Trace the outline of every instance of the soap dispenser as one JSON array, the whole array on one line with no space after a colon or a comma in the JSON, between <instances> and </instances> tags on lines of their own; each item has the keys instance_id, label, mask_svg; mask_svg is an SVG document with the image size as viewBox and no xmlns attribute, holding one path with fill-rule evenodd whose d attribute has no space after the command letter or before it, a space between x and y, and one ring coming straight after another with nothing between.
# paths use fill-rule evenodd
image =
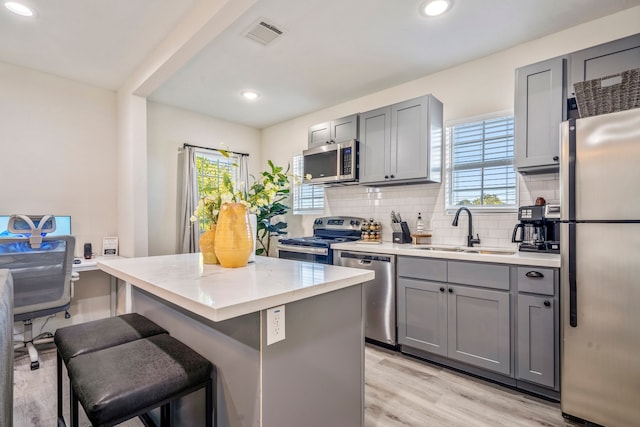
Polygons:
<instances>
[{"instance_id":1,"label":"soap dispenser","mask_svg":"<svg viewBox=\"0 0 640 427\"><path fill-rule=\"evenodd\" d=\"M421 214L419 211L416 223L416 233L418 234L422 234L424 231L424 223L421 216Z\"/></svg>"}]
</instances>

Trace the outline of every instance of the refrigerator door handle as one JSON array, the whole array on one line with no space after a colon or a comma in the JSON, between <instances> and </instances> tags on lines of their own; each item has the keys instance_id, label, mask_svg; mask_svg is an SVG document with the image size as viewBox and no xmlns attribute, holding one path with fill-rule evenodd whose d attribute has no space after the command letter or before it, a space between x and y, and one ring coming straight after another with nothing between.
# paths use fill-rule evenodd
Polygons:
<instances>
[{"instance_id":1,"label":"refrigerator door handle","mask_svg":"<svg viewBox=\"0 0 640 427\"><path fill-rule=\"evenodd\" d=\"M570 221L576 221L576 198L575 194L576 190L576 144L577 146L576 137L576 119L572 119L568 121L569 132L568 137L569 148L567 161L568 175L568 219Z\"/></svg>"},{"instance_id":2,"label":"refrigerator door handle","mask_svg":"<svg viewBox=\"0 0 640 427\"><path fill-rule=\"evenodd\" d=\"M577 327L577 279L576 275L577 271L576 264L576 223L569 223L568 225L569 239L569 251L568 255L569 271L569 322L571 327Z\"/></svg>"}]
</instances>

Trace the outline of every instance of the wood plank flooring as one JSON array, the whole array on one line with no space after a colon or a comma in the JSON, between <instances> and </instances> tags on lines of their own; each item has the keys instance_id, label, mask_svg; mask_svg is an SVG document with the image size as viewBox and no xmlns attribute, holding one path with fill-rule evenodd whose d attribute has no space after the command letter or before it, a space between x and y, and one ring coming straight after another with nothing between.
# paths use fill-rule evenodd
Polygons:
<instances>
[{"instance_id":1,"label":"wood plank flooring","mask_svg":"<svg viewBox=\"0 0 640 427\"><path fill-rule=\"evenodd\" d=\"M559 405L477 379L385 349L367 344L365 352L365 427L417 427L462 426L466 427L531 426L563 427L573 425L564 422L560 412ZM14 374L14 427L51 427L56 425L56 370L55 349L51 348L40 352L41 366L39 370L30 371L28 356L20 357L16 360ZM141 427L143 423L136 419L120 424L124 427ZM89 425L80 407L82 427ZM65 397L65 416L68 421L68 397ZM68 396L67 383L65 379L65 395Z\"/></svg>"}]
</instances>

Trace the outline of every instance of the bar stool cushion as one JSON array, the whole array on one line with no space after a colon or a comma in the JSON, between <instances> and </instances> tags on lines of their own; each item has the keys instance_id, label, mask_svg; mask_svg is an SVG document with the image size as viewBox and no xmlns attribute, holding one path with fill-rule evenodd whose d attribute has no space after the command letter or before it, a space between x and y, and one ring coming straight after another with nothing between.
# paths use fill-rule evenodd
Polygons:
<instances>
[{"instance_id":1,"label":"bar stool cushion","mask_svg":"<svg viewBox=\"0 0 640 427\"><path fill-rule=\"evenodd\" d=\"M95 425L112 425L148 411L167 402L205 386L210 379L213 367L212 363L181 342L166 334L160 334L91 353L82 354L70 359L67 366L73 391L82 405L90 421Z\"/></svg>"},{"instance_id":2,"label":"bar stool cushion","mask_svg":"<svg viewBox=\"0 0 640 427\"><path fill-rule=\"evenodd\" d=\"M133 313L107 318L61 328L56 331L54 338L58 351L66 365L71 358L79 355L119 345L124 343L159 334L167 334L166 330L140 314Z\"/></svg>"}]
</instances>

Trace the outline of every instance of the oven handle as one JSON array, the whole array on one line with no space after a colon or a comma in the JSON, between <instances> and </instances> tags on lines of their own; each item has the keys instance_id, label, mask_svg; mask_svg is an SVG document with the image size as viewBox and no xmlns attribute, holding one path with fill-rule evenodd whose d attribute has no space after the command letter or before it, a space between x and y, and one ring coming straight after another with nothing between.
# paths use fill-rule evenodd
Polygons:
<instances>
[{"instance_id":1,"label":"oven handle","mask_svg":"<svg viewBox=\"0 0 640 427\"><path fill-rule=\"evenodd\" d=\"M307 246L290 245L282 244L278 244L278 249L293 252L309 254L322 255L328 255L328 248L311 247Z\"/></svg>"}]
</instances>

